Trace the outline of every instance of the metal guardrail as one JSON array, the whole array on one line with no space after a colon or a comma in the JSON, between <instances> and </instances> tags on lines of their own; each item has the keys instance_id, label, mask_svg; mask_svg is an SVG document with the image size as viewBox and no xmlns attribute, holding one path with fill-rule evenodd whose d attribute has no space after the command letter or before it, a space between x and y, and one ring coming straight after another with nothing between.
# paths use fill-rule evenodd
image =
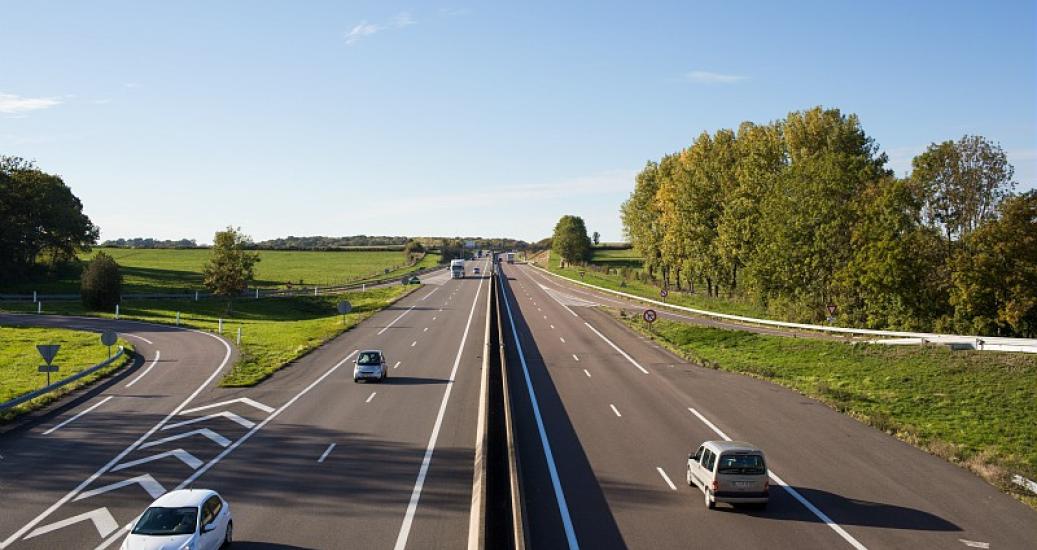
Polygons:
<instances>
[{"instance_id":1,"label":"metal guardrail","mask_svg":"<svg viewBox=\"0 0 1037 550\"><path fill-rule=\"evenodd\" d=\"M91 374L111 364L125 354L124 346L119 346L118 352L110 358L98 364L42 388L0 404L0 411L8 409L50 392Z\"/></svg>"},{"instance_id":2,"label":"metal guardrail","mask_svg":"<svg viewBox=\"0 0 1037 550\"><path fill-rule=\"evenodd\" d=\"M747 324L778 327L839 334L873 336L888 338L897 338L918 339L918 343L967 344L972 349L992 351L1009 351L1031 353L1037 353L1037 339L998 337L893 331L817 325L769 320L715 312L686 307L595 285L562 276L535 265L530 264L534 269L560 279L600 291L659 306L664 308L692 313L701 316L729 320Z\"/></svg>"},{"instance_id":3,"label":"metal guardrail","mask_svg":"<svg viewBox=\"0 0 1037 550\"><path fill-rule=\"evenodd\" d=\"M524 503L512 415L511 394L508 385L507 366L499 303L500 293L498 275L493 271L487 307L487 315L477 430L472 504L468 544L468 550L503 549L526 550Z\"/></svg>"}]
</instances>

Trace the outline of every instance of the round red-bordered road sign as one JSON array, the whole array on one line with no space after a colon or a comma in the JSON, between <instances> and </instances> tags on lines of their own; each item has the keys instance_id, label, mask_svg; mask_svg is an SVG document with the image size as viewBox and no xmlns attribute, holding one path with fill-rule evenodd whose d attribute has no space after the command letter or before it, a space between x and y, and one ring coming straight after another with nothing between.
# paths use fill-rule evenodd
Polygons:
<instances>
[{"instance_id":1,"label":"round red-bordered road sign","mask_svg":"<svg viewBox=\"0 0 1037 550\"><path fill-rule=\"evenodd\" d=\"M649 309L644 311L643 316L644 321L650 323L654 323L657 318L657 312L651 309Z\"/></svg>"}]
</instances>

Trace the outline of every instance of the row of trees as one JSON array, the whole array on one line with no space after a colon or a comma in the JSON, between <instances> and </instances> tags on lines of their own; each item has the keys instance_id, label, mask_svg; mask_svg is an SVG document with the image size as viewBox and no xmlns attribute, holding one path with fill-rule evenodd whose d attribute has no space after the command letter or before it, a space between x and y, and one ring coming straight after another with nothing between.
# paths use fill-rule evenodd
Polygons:
<instances>
[{"instance_id":1,"label":"row of trees","mask_svg":"<svg viewBox=\"0 0 1037 550\"><path fill-rule=\"evenodd\" d=\"M624 228L650 276L667 286L753 300L769 308L774 315L797 320L821 320L827 304L837 304L841 322L876 328L973 331L983 334L1033 334L1037 329L1037 193L1014 195L1013 169L1001 147L977 135L935 144L914 159L911 176L898 179L886 166L887 158L864 132L856 116L817 107L762 126L745 121L738 129L701 134L688 148L648 164L637 176L634 190L621 209Z\"/></svg>"},{"instance_id":2,"label":"row of trees","mask_svg":"<svg viewBox=\"0 0 1037 550\"><path fill-rule=\"evenodd\" d=\"M121 238L104 241L100 246L115 248L133 248L156 249L183 249L200 248L194 239L165 240L152 238L135 237L137 238Z\"/></svg>"},{"instance_id":3,"label":"row of trees","mask_svg":"<svg viewBox=\"0 0 1037 550\"><path fill-rule=\"evenodd\" d=\"M86 250L98 240L99 230L83 212L82 204L59 176L43 172L33 163L17 157L0 156L0 251L0 282L13 282L27 278L38 265L55 267L74 259L79 251Z\"/></svg>"}]
</instances>

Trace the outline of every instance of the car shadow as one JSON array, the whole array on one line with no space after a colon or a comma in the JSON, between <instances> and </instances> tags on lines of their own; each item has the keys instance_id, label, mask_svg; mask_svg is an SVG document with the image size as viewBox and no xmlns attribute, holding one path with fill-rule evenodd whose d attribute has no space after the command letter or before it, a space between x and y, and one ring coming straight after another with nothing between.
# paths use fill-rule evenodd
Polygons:
<instances>
[{"instance_id":1,"label":"car shadow","mask_svg":"<svg viewBox=\"0 0 1037 550\"><path fill-rule=\"evenodd\" d=\"M232 547L236 550L242 549L253 550L310 550L317 547L307 547L283 544L252 541L245 541L235 540Z\"/></svg>"},{"instance_id":2,"label":"car shadow","mask_svg":"<svg viewBox=\"0 0 1037 550\"><path fill-rule=\"evenodd\" d=\"M818 489L802 487L790 487L812 504L823 511L835 524L890 529L897 529L931 531L963 531L955 524L929 512L908 507L845 497L831 492ZM779 521L793 521L822 522L815 514L811 513L788 491L779 486L771 486L771 501L766 508L757 508L746 506L733 507L728 505L719 505L714 509L719 512L738 513Z\"/></svg>"}]
</instances>

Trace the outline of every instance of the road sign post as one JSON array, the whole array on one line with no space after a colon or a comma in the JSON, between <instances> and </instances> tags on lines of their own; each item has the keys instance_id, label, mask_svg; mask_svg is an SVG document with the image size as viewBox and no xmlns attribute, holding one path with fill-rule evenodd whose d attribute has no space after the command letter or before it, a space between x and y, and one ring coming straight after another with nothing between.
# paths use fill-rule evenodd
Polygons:
<instances>
[{"instance_id":1,"label":"road sign post","mask_svg":"<svg viewBox=\"0 0 1037 550\"><path fill-rule=\"evenodd\" d=\"M660 297L664 300L662 301L666 301L666 297L668 296L668 290L664 288L660 290Z\"/></svg>"},{"instance_id":2,"label":"road sign post","mask_svg":"<svg viewBox=\"0 0 1037 550\"><path fill-rule=\"evenodd\" d=\"M100 338L102 344L108 347L108 358L111 359L111 347L116 343L117 339L117 335L114 331L106 330L101 333Z\"/></svg>"},{"instance_id":3,"label":"road sign post","mask_svg":"<svg viewBox=\"0 0 1037 550\"><path fill-rule=\"evenodd\" d=\"M345 315L349 313L352 309L351 303L345 300L341 300L337 305L338 312L342 315L342 320L344 326L345 323Z\"/></svg>"},{"instance_id":4,"label":"road sign post","mask_svg":"<svg viewBox=\"0 0 1037 550\"><path fill-rule=\"evenodd\" d=\"M651 309L648 309L643 312L643 319L648 325L650 332L654 334L653 325L657 318L657 312Z\"/></svg>"},{"instance_id":5,"label":"road sign post","mask_svg":"<svg viewBox=\"0 0 1037 550\"><path fill-rule=\"evenodd\" d=\"M827 320L829 324L834 324L836 311L837 311L837 305L830 303L825 307L828 313Z\"/></svg>"},{"instance_id":6,"label":"road sign post","mask_svg":"<svg viewBox=\"0 0 1037 550\"><path fill-rule=\"evenodd\" d=\"M58 366L52 364L52 362L57 353L60 348L60 344L47 344L45 345L36 345L37 349L46 364L39 366L38 371L43 372L47 374L47 386L50 386L50 372L58 372Z\"/></svg>"}]
</instances>

